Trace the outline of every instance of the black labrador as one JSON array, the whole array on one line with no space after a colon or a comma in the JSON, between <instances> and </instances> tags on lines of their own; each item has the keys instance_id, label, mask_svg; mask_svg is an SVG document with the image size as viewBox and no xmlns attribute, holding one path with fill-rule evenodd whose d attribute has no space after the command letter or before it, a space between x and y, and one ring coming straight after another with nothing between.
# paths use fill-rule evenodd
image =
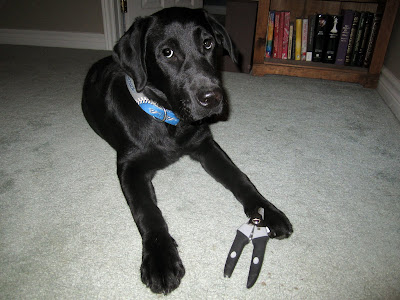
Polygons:
<instances>
[{"instance_id":1,"label":"black labrador","mask_svg":"<svg viewBox=\"0 0 400 300\"><path fill-rule=\"evenodd\" d=\"M282 238L290 236L293 227L287 217L260 194L245 174L240 171L214 140L208 124L215 121L217 116L226 115L227 103L219 74L215 67L216 47L221 44L235 62L235 51L227 32L216 20L203 10L194 10L183 8L168 8L148 17L138 18L114 47L113 55L96 62L89 71L84 83L82 106L85 117L95 132L109 143L117 152L117 172L123 192L142 238L143 250L142 254L141 279L153 292L167 294L178 287L185 271L177 250L177 244L169 234L167 225L158 206L152 179L157 171L166 167L186 155L199 162L208 173L230 190L241 203L247 216L255 215L259 208L264 208L265 219L273 237Z\"/></svg>"}]
</instances>

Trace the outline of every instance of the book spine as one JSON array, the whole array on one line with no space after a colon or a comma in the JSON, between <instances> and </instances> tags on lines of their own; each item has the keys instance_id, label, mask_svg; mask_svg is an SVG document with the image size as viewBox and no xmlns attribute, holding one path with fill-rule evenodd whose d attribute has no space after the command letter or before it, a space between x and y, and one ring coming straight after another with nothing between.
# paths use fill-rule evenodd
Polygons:
<instances>
[{"instance_id":1,"label":"book spine","mask_svg":"<svg viewBox=\"0 0 400 300\"><path fill-rule=\"evenodd\" d=\"M307 48L306 61L312 61L312 55L314 46L314 42L315 26L316 15L312 15L310 16L309 17L308 26L309 28L307 42Z\"/></svg>"},{"instance_id":2,"label":"book spine","mask_svg":"<svg viewBox=\"0 0 400 300\"><path fill-rule=\"evenodd\" d=\"M319 14L317 17L315 40L313 56L313 61L317 62L321 62L322 61L322 57L325 46L326 31L327 15L323 15Z\"/></svg>"},{"instance_id":3,"label":"book spine","mask_svg":"<svg viewBox=\"0 0 400 300\"><path fill-rule=\"evenodd\" d=\"M360 18L360 14L359 12L355 12L354 14L353 21L350 33L348 46L347 47L345 61L345 65L350 65L351 61L352 54L353 52L354 44L357 33Z\"/></svg>"},{"instance_id":4,"label":"book spine","mask_svg":"<svg viewBox=\"0 0 400 300\"><path fill-rule=\"evenodd\" d=\"M289 32L288 49L288 60L291 60L294 53L292 52L293 46L293 38L294 24L292 23L291 22L289 28Z\"/></svg>"},{"instance_id":5,"label":"book spine","mask_svg":"<svg viewBox=\"0 0 400 300\"><path fill-rule=\"evenodd\" d=\"M292 51L291 58L293 60L295 60L296 42L296 25L297 24L293 23L293 27L292 44L292 49L291 53Z\"/></svg>"},{"instance_id":6,"label":"book spine","mask_svg":"<svg viewBox=\"0 0 400 300\"><path fill-rule=\"evenodd\" d=\"M368 45L368 43L372 27L373 20L374 16L373 13L367 13L365 28L361 44L359 51L358 60L356 61L356 65L358 66L362 66L364 61L365 56Z\"/></svg>"},{"instance_id":7,"label":"book spine","mask_svg":"<svg viewBox=\"0 0 400 300\"><path fill-rule=\"evenodd\" d=\"M339 39L339 35L341 28L341 17L336 15L331 15L329 16L328 25L328 30L326 46L323 57L323 62L328 63L332 63L332 65L335 61L338 44Z\"/></svg>"},{"instance_id":8,"label":"book spine","mask_svg":"<svg viewBox=\"0 0 400 300\"><path fill-rule=\"evenodd\" d=\"M283 32L282 51L282 59L288 59L288 46L289 38L290 20L290 12L285 12L281 15L285 16L283 18Z\"/></svg>"},{"instance_id":9,"label":"book spine","mask_svg":"<svg viewBox=\"0 0 400 300\"><path fill-rule=\"evenodd\" d=\"M336 57L335 64L340 65L344 65L347 50L347 46L348 46L351 28L354 16L354 11L350 10L346 10L344 13L344 17L339 43Z\"/></svg>"},{"instance_id":10,"label":"book spine","mask_svg":"<svg viewBox=\"0 0 400 300\"><path fill-rule=\"evenodd\" d=\"M304 61L306 60L307 49L308 31L308 19L303 19L302 22L302 34L301 51L301 60Z\"/></svg>"},{"instance_id":11,"label":"book spine","mask_svg":"<svg viewBox=\"0 0 400 300\"><path fill-rule=\"evenodd\" d=\"M284 12L280 12L280 16L279 31L279 36L278 53L278 57L276 57L282 59L282 49L283 43L284 25Z\"/></svg>"},{"instance_id":12,"label":"book spine","mask_svg":"<svg viewBox=\"0 0 400 300\"><path fill-rule=\"evenodd\" d=\"M301 60L301 49L302 31L302 20L301 18L297 18L296 21L296 33L295 52L295 60Z\"/></svg>"},{"instance_id":13,"label":"book spine","mask_svg":"<svg viewBox=\"0 0 400 300\"><path fill-rule=\"evenodd\" d=\"M359 24L355 40L354 45L353 53L351 59L351 65L354 66L355 66L359 56L359 50L361 46L362 38L364 33L367 14L366 12L362 12L360 18Z\"/></svg>"},{"instance_id":14,"label":"book spine","mask_svg":"<svg viewBox=\"0 0 400 300\"><path fill-rule=\"evenodd\" d=\"M275 12L270 10L268 20L267 36L266 53L266 57L269 58L271 57L272 53L273 36L274 30L274 26Z\"/></svg>"},{"instance_id":15,"label":"book spine","mask_svg":"<svg viewBox=\"0 0 400 300\"><path fill-rule=\"evenodd\" d=\"M371 34L369 40L363 65L364 67L368 68L370 64L375 45L376 39L378 34L382 16L381 14L375 14L371 31Z\"/></svg>"},{"instance_id":16,"label":"book spine","mask_svg":"<svg viewBox=\"0 0 400 300\"><path fill-rule=\"evenodd\" d=\"M273 51L273 58L280 58L278 55L278 51L279 43L281 46L281 43L279 39L280 16L281 16L280 12L275 12L275 16L274 31Z\"/></svg>"}]
</instances>

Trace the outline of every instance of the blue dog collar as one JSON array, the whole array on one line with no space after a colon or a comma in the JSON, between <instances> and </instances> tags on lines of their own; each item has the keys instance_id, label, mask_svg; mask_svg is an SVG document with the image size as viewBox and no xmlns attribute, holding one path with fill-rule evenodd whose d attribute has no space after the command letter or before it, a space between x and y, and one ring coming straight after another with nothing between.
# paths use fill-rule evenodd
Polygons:
<instances>
[{"instance_id":1,"label":"blue dog collar","mask_svg":"<svg viewBox=\"0 0 400 300\"><path fill-rule=\"evenodd\" d=\"M156 104L149 99L142 93L137 92L133 80L127 75L125 75L126 84L130 93L137 104L148 114L159 120L175 126L178 124L179 120L172 111L161 107Z\"/></svg>"}]
</instances>

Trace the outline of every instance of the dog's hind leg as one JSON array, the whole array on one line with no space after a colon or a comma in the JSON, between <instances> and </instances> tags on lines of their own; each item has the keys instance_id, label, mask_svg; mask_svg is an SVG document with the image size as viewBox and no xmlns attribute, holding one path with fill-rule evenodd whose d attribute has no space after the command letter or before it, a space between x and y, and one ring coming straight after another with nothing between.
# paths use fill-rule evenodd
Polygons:
<instances>
[{"instance_id":1,"label":"dog's hind leg","mask_svg":"<svg viewBox=\"0 0 400 300\"><path fill-rule=\"evenodd\" d=\"M169 234L167 225L160 210L157 206L155 192L151 180L156 172L144 171L137 162L126 161L118 164L118 174L123 192L127 201L142 238L143 247L142 252L141 278L144 284L148 286L154 293L160 293L167 294L178 287L185 272L183 265L178 253L176 241Z\"/></svg>"}]
</instances>

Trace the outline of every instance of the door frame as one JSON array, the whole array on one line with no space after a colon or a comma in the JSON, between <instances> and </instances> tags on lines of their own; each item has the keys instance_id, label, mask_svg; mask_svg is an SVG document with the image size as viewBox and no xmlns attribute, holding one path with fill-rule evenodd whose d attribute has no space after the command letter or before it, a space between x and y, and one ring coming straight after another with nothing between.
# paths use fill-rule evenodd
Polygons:
<instances>
[{"instance_id":1,"label":"door frame","mask_svg":"<svg viewBox=\"0 0 400 300\"><path fill-rule=\"evenodd\" d=\"M124 30L122 27L122 14L120 8L120 0L101 0L102 11L103 23L105 42L105 50L112 50L115 44L118 40L123 34Z\"/></svg>"}]
</instances>

